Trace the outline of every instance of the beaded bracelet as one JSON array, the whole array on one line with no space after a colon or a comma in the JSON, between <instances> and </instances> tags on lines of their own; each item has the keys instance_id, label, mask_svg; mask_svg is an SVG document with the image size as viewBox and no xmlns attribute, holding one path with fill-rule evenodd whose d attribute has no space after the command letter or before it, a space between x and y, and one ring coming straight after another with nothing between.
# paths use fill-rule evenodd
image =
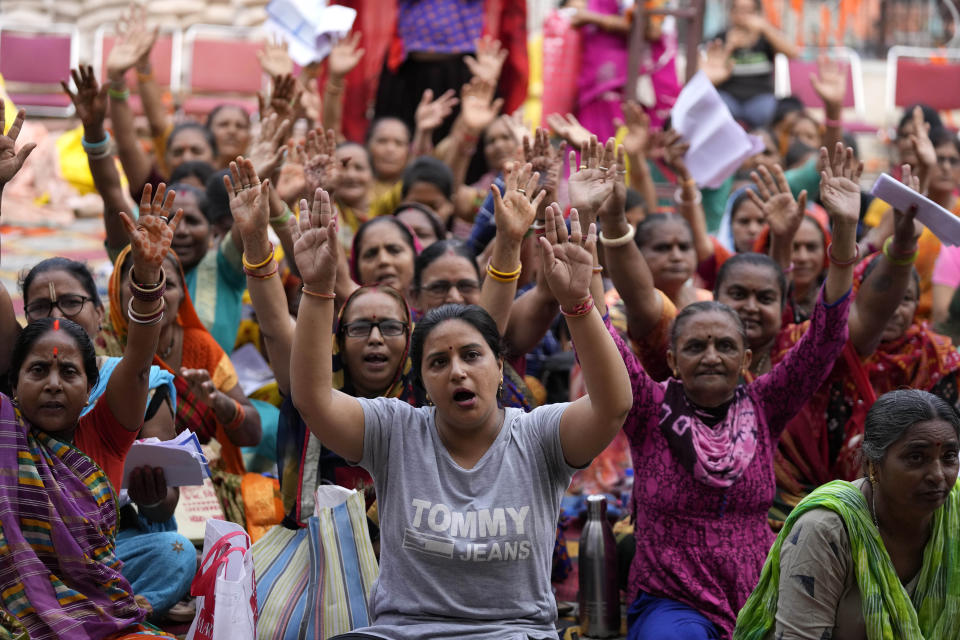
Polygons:
<instances>
[{"instance_id":1,"label":"beaded bracelet","mask_svg":"<svg viewBox=\"0 0 960 640\"><path fill-rule=\"evenodd\" d=\"M166 306L165 299L161 298L160 303L156 311L146 314L137 313L133 308L133 298L131 298L128 304L128 318L133 322L137 324L152 326L158 324L162 319L164 315L164 311Z\"/></svg>"},{"instance_id":2,"label":"beaded bracelet","mask_svg":"<svg viewBox=\"0 0 960 640\"><path fill-rule=\"evenodd\" d=\"M125 87L121 90L116 89L112 86L110 86L107 92L110 98L120 101L124 101L128 99L130 95L129 89Z\"/></svg>"},{"instance_id":3,"label":"beaded bracelet","mask_svg":"<svg viewBox=\"0 0 960 640\"><path fill-rule=\"evenodd\" d=\"M882 248L883 254L890 263L896 266L903 266L912 265L918 257L919 253L919 248L911 254L906 257L899 258L895 258L890 249L893 241L893 236L889 236L885 241Z\"/></svg>"},{"instance_id":4,"label":"beaded bracelet","mask_svg":"<svg viewBox=\"0 0 960 640\"><path fill-rule=\"evenodd\" d=\"M522 270L522 264L513 271L511 272L503 272L496 269L490 264L488 264L486 270L488 275L496 281L504 283L510 283L518 280Z\"/></svg>"},{"instance_id":5,"label":"beaded bracelet","mask_svg":"<svg viewBox=\"0 0 960 640\"><path fill-rule=\"evenodd\" d=\"M223 425L225 431L231 431L239 427L245 419L245 411L241 403L235 400L233 400L236 409L236 413L229 423Z\"/></svg>"},{"instance_id":6,"label":"beaded bracelet","mask_svg":"<svg viewBox=\"0 0 960 640\"><path fill-rule=\"evenodd\" d=\"M133 298L146 302L152 302L162 298L165 292L166 280L166 275L165 271L161 269L161 278L159 282L155 284L147 285L137 283L134 277L134 267L131 267L129 273L129 289Z\"/></svg>"},{"instance_id":7,"label":"beaded bracelet","mask_svg":"<svg viewBox=\"0 0 960 640\"><path fill-rule=\"evenodd\" d=\"M827 251L827 255L830 262L839 267L852 266L858 262L860 255L860 249L859 245L855 245L855 253L853 257L846 261L839 261L834 258L832 251L832 247L833 243L832 242L828 244Z\"/></svg>"},{"instance_id":8,"label":"beaded bracelet","mask_svg":"<svg viewBox=\"0 0 960 640\"><path fill-rule=\"evenodd\" d=\"M332 300L336 298L336 293L329 293L317 292L309 290L304 284L301 289L302 293L306 295L318 298Z\"/></svg>"},{"instance_id":9,"label":"beaded bracelet","mask_svg":"<svg viewBox=\"0 0 960 640\"><path fill-rule=\"evenodd\" d=\"M566 310L561 307L560 310L562 315L568 318L582 317L590 313L594 307L594 301L591 295L586 299L574 306L572 310Z\"/></svg>"},{"instance_id":10,"label":"beaded bracelet","mask_svg":"<svg viewBox=\"0 0 960 640\"><path fill-rule=\"evenodd\" d=\"M270 225L275 227L281 225L285 225L293 215L293 213L289 206L285 205L284 212L278 216L269 218Z\"/></svg>"},{"instance_id":11,"label":"beaded bracelet","mask_svg":"<svg viewBox=\"0 0 960 640\"><path fill-rule=\"evenodd\" d=\"M615 238L607 238L602 231L599 234L599 239L601 244L608 247L617 247L626 245L633 240L636 232L636 228L628 223L628 231L622 236Z\"/></svg>"},{"instance_id":12,"label":"beaded bracelet","mask_svg":"<svg viewBox=\"0 0 960 640\"><path fill-rule=\"evenodd\" d=\"M263 274L257 273L253 270L249 269L245 267L243 268L245 275L252 278L261 280L265 280L270 278L278 274L279 269L279 265L275 262L271 271L267 273Z\"/></svg>"},{"instance_id":13,"label":"beaded bracelet","mask_svg":"<svg viewBox=\"0 0 960 640\"><path fill-rule=\"evenodd\" d=\"M245 253L242 256L242 264L245 270L256 270L265 267L274 259L275 251L275 246L271 241L271 249L268 255L261 263L255 264L250 263L247 259Z\"/></svg>"}]
</instances>

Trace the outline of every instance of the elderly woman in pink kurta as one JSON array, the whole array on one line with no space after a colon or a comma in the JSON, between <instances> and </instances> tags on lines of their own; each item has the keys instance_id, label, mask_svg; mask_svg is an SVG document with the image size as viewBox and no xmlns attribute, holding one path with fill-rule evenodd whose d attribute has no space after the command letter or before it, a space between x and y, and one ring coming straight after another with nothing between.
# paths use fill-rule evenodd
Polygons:
<instances>
[{"instance_id":1,"label":"elderly woman in pink kurta","mask_svg":"<svg viewBox=\"0 0 960 640\"><path fill-rule=\"evenodd\" d=\"M850 154L837 153L822 175L821 195L833 222L833 244L828 250L831 263L806 333L782 361L748 385L741 382L753 356L746 344L744 322L751 322L723 303L708 301L690 304L675 318L666 359L673 376L661 384L648 377L637 358L610 327L631 375L635 403L624 425L636 473L632 499L636 521L636 553L631 568L628 594L632 602L628 613L629 639L649 638L690 640L729 638L738 612L755 585L773 537L766 518L775 493L773 458L780 433L829 374L847 339L847 320L853 269L857 256L855 237L859 206L859 188L854 180L857 168ZM609 265L624 269L635 257L635 244L616 242L630 231L625 221L602 214ZM649 277L637 268L629 270L638 278ZM743 296L756 295L745 283Z\"/></svg>"}]
</instances>

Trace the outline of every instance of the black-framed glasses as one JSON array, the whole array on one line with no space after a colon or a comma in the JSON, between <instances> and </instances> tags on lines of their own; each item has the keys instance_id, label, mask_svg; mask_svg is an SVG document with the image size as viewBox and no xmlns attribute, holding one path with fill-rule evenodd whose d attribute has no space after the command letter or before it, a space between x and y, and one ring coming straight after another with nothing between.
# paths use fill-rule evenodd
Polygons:
<instances>
[{"instance_id":1,"label":"black-framed glasses","mask_svg":"<svg viewBox=\"0 0 960 640\"><path fill-rule=\"evenodd\" d=\"M343 329L346 336L352 338L367 338L371 333L375 326L383 337L395 337L403 335L407 328L407 324L398 320L387 319L377 321L361 320L345 324Z\"/></svg>"},{"instance_id":2,"label":"black-framed glasses","mask_svg":"<svg viewBox=\"0 0 960 640\"><path fill-rule=\"evenodd\" d=\"M952 168L957 168L960 164L960 157L952 156L936 156L937 165L944 164Z\"/></svg>"},{"instance_id":3,"label":"black-framed glasses","mask_svg":"<svg viewBox=\"0 0 960 640\"><path fill-rule=\"evenodd\" d=\"M447 295L452 287L456 287L460 294L465 297L475 293L480 289L480 285L476 280L464 279L454 283L446 280L438 280L422 287L424 291L434 296L441 297Z\"/></svg>"},{"instance_id":4,"label":"black-framed glasses","mask_svg":"<svg viewBox=\"0 0 960 640\"><path fill-rule=\"evenodd\" d=\"M75 294L65 294L60 296L56 300L44 299L36 300L27 305L24 309L26 317L33 320L49 317L52 312L54 307L58 308L63 315L71 319L82 311L84 304L92 299L91 297Z\"/></svg>"}]
</instances>

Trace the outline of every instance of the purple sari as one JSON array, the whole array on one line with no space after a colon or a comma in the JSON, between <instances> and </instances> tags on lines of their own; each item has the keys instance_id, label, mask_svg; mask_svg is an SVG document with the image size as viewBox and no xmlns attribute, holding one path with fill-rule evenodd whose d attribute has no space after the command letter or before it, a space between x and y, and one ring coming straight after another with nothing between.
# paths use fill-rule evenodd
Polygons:
<instances>
[{"instance_id":1,"label":"purple sari","mask_svg":"<svg viewBox=\"0 0 960 640\"><path fill-rule=\"evenodd\" d=\"M21 622L32 640L67 638L73 640L100 639L137 625L146 616L134 600L130 586L120 573L120 563L115 554L117 507L114 491L104 472L78 449L28 426L7 396L0 394L0 569L0 605Z\"/></svg>"}]
</instances>

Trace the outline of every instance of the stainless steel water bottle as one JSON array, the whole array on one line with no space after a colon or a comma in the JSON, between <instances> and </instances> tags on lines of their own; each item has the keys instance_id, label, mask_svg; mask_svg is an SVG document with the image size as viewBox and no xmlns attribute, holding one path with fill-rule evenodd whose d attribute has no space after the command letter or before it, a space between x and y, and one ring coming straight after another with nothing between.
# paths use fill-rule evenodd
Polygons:
<instances>
[{"instance_id":1,"label":"stainless steel water bottle","mask_svg":"<svg viewBox=\"0 0 960 640\"><path fill-rule=\"evenodd\" d=\"M619 591L617 583L616 544L612 529L606 517L607 505L605 497L601 495L592 495L587 497L587 519L581 534L578 557L579 573L579 625L582 636L590 638L610 638L619 636L621 617Z\"/></svg>"}]
</instances>

